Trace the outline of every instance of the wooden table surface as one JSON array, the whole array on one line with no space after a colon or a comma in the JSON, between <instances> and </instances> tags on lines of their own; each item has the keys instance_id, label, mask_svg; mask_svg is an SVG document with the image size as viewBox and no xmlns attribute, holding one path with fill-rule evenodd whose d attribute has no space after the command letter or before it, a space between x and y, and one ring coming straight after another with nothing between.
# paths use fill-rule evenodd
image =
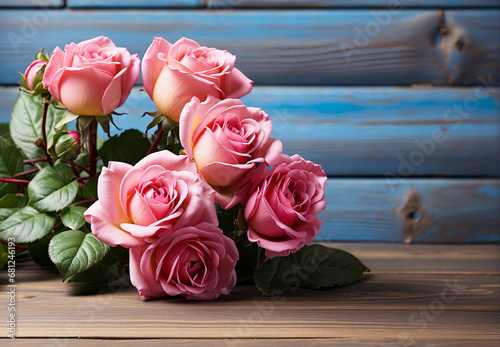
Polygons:
<instances>
[{"instance_id":1,"label":"wooden table surface","mask_svg":"<svg viewBox=\"0 0 500 347\"><path fill-rule=\"evenodd\" d=\"M96 346L109 345L160 346L168 344L183 346L201 345L232 346L264 345L281 346L333 346L356 345L391 346L444 346L463 345L500 346L500 245L404 245L369 243L329 244L350 251L361 259L373 271L363 282L347 287L330 290L291 290L281 296L270 298L261 297L255 288L248 286L235 287L230 295L211 302L190 302L180 298L143 302L133 287L117 285L109 291L91 295L76 294L71 285L61 283L58 273L41 269L30 263L18 264L16 271L16 341L7 338L8 300L5 271L1 272L3 286L0 298L2 329L1 344L36 346Z\"/></svg>"}]
</instances>

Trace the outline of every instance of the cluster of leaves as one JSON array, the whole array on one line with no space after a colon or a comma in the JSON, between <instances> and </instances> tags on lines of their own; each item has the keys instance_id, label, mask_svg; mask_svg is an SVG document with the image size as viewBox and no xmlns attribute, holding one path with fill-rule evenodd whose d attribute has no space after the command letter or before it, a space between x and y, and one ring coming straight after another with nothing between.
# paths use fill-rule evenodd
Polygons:
<instances>
[{"instance_id":1,"label":"cluster of leaves","mask_svg":"<svg viewBox=\"0 0 500 347\"><path fill-rule=\"evenodd\" d=\"M237 279L239 284L246 284L253 283L262 294L268 296L280 295L289 288L317 289L346 286L362 280L364 273L370 271L364 264L351 254L342 250L333 248L318 244L306 245L294 254L283 257L275 257L269 260L265 255L265 250L256 244L249 241L246 235L246 223L242 217L243 213L238 205L226 212L219 207L217 209L220 225L226 235L235 240L239 253L239 259L236 266Z\"/></svg>"},{"instance_id":2,"label":"cluster of leaves","mask_svg":"<svg viewBox=\"0 0 500 347\"><path fill-rule=\"evenodd\" d=\"M128 262L128 252L118 246L112 249L92 235L89 224L85 221L84 212L97 198L97 179L89 177L87 169L88 157L83 147L78 155L71 159L52 156L51 164L47 161L45 152L36 140L42 138L42 126L43 106L41 97L20 93L13 110L10 124L0 124L0 177L10 182L0 181L0 238L3 242L13 238L17 246L22 246L18 250L17 261L22 256L21 250L27 249L25 258L30 259L43 266L56 266L65 281L89 284L105 284L121 277ZM123 161L133 164L145 156L151 143L138 131L130 129L119 136L112 137L106 141L97 141L100 145L99 154L106 165L110 159ZM46 116L46 136L49 143L54 139L60 138L66 127L55 130L56 124L60 122L65 112L49 104ZM5 252L4 247L0 247L0 266ZM126 146L127 143L134 143L133 147Z\"/></svg>"}]
</instances>

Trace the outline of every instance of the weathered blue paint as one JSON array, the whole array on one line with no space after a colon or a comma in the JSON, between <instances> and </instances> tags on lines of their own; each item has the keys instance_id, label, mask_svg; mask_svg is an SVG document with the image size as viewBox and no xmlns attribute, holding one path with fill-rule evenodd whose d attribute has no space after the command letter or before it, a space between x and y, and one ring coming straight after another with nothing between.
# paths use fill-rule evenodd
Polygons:
<instances>
[{"instance_id":1,"label":"weathered blue paint","mask_svg":"<svg viewBox=\"0 0 500 347\"><path fill-rule=\"evenodd\" d=\"M64 0L2 0L0 3L0 8L5 7L41 7L45 8L50 7L63 7L64 5Z\"/></svg>"},{"instance_id":2,"label":"weathered blue paint","mask_svg":"<svg viewBox=\"0 0 500 347\"><path fill-rule=\"evenodd\" d=\"M500 1L496 0L481 0L477 1L471 0L398 0L394 1L382 0L316 0L312 1L302 0L208 0L207 7L216 9L223 8L261 8L265 7L278 8L289 8L293 7L306 8L310 7L333 8L384 8L396 11L400 8L413 8L417 7L430 8L466 8L470 7L475 8L481 7L496 8L500 7Z\"/></svg>"},{"instance_id":3,"label":"weathered blue paint","mask_svg":"<svg viewBox=\"0 0 500 347\"><path fill-rule=\"evenodd\" d=\"M178 8L201 7L205 5L203 0L66 0L68 7L73 8Z\"/></svg>"},{"instance_id":4,"label":"weathered blue paint","mask_svg":"<svg viewBox=\"0 0 500 347\"><path fill-rule=\"evenodd\" d=\"M480 88L395 88L381 87L375 88L363 87L257 87L242 100L249 106L261 107L270 115L274 126L273 136L280 139L284 144L285 152L289 154L297 153L315 162L320 163L330 176L378 176L399 177L432 176L459 176L498 177L500 152L498 144L500 136L500 108L498 99L499 89L493 95ZM154 111L155 107L147 95L136 88L122 107L116 111L127 114L116 119L116 123L123 129L134 128L144 130L150 121L150 117L140 118L144 111ZM15 88L0 89L0 121L7 122L17 93ZM465 101L476 101L473 110ZM120 132L112 128L113 135Z\"/></svg>"},{"instance_id":5,"label":"weathered blue paint","mask_svg":"<svg viewBox=\"0 0 500 347\"><path fill-rule=\"evenodd\" d=\"M500 180L436 179L412 179L396 181L387 181L383 179L328 179L326 193L327 207L320 215L324 222L323 227L316 239L331 241L432 242L498 242L500 238L499 230L500 218Z\"/></svg>"},{"instance_id":6,"label":"weathered blue paint","mask_svg":"<svg viewBox=\"0 0 500 347\"><path fill-rule=\"evenodd\" d=\"M435 85L457 84L464 85L481 83L480 77L487 78L490 74L493 82L500 81L500 32L499 10L468 10L465 14L459 11L417 10L400 11L390 17L386 25L379 24L372 10L292 10L172 11L162 10L124 11L83 11L65 9L48 12L46 21L37 22L38 10L6 10L0 12L0 84L12 84L18 79L11 71L22 71L31 60L35 51L43 47L50 51L55 47L101 35L109 36L116 44L142 56L155 36L163 36L172 42L183 36L192 38L204 45L224 48L237 55L237 66L258 84L276 85L408 85L416 83L431 83ZM438 29L447 24L447 31ZM375 30L367 37L368 30Z\"/></svg>"},{"instance_id":7,"label":"weathered blue paint","mask_svg":"<svg viewBox=\"0 0 500 347\"><path fill-rule=\"evenodd\" d=\"M247 105L261 107L270 115L274 125L274 136L283 141L286 154L297 153L322 165L331 178L327 182L327 209L320 214L324 224L317 240L340 241L422 242L499 242L500 209L499 148L500 132L499 89L494 88L500 80L500 0L424 0L400 1L401 6L413 9L388 12L389 1L373 0L321 0L316 2L297 0L199 0L67 0L67 9L1 9L0 14L0 85L15 84L19 78L14 71L23 71L33 58L34 52L42 47L50 51L55 47L101 35L109 36L116 44L142 56L154 37L160 35L173 42L182 36L193 38L204 45L227 49L238 56L237 66L257 83L254 91L243 99ZM115 120L120 127L144 129L150 119L138 117L144 112L156 110L147 95L135 89L124 106L116 111L129 113ZM17 92L14 87L0 88L0 122L7 121ZM421 84L478 86L462 88L422 88L372 87L376 85L409 85ZM40 6L50 0L5 0L0 7ZM330 7L322 10L233 10L238 7L267 7L279 8L294 7ZM146 10L147 7L202 7L207 5L213 10ZM444 140L428 147L433 135ZM51 0L51 4L64 5L62 0ZM363 87L342 87L338 85L359 85ZM276 85L310 85L305 87ZM121 7L130 10L110 10Z\"/></svg>"}]
</instances>

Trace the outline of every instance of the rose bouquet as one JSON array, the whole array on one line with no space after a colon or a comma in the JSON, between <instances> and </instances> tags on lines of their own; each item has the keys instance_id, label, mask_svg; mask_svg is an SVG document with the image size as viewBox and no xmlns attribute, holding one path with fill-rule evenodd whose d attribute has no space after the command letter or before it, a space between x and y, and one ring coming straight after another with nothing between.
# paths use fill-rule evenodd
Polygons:
<instances>
[{"instance_id":1,"label":"rose bouquet","mask_svg":"<svg viewBox=\"0 0 500 347\"><path fill-rule=\"evenodd\" d=\"M246 106L239 98L251 92L253 82L235 67L235 56L226 51L202 46L184 37L173 44L156 37L142 59L104 37L97 38L56 48L50 56L41 50L22 76L21 90L13 110L10 125L1 125L0 150L0 240L18 245L17 254L44 266L56 266L65 281L91 286L108 284L127 275L144 300L168 296L182 296L188 299L209 300L230 292L237 283L253 282L264 295L276 295L290 287L319 288L347 285L358 281L368 269L350 253L317 244L309 245L323 226L318 213L325 208L325 188L327 177L321 167L296 155L284 155L281 141L271 137L273 123L263 109ZM153 118L143 134L136 130L128 130L105 141L97 135L99 125L107 134L117 115L115 110L124 103L138 79L140 70L145 91L157 107L157 111L144 113ZM0 247L0 259L5 260L12 255ZM146 132L156 129L150 138Z\"/></svg>"}]
</instances>

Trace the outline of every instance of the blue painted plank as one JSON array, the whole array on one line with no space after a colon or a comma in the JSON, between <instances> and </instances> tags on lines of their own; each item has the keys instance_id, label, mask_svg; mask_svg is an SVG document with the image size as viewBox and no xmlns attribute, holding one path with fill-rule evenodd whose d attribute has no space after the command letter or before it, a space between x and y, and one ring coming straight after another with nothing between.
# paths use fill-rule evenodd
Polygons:
<instances>
[{"instance_id":1,"label":"blue painted plank","mask_svg":"<svg viewBox=\"0 0 500 347\"><path fill-rule=\"evenodd\" d=\"M262 108L270 115L274 125L273 136L283 141L286 154L297 153L321 165L330 176L380 176L394 179L421 176L451 176L498 177L500 169L500 152L498 144L500 137L499 101L500 89L489 89L485 87L467 88L432 88L348 87L258 87L242 99L248 105ZM134 128L144 130L151 119L139 117L145 111L155 111L154 106L147 95L136 88L123 106L116 111L128 113L115 120L122 129ZM0 89L0 122L8 121L17 90L12 87Z\"/></svg>"},{"instance_id":2,"label":"blue painted plank","mask_svg":"<svg viewBox=\"0 0 500 347\"><path fill-rule=\"evenodd\" d=\"M64 5L64 0L2 0L0 3L0 8L3 7L48 7L46 8L63 7Z\"/></svg>"},{"instance_id":3,"label":"blue painted plank","mask_svg":"<svg viewBox=\"0 0 500 347\"><path fill-rule=\"evenodd\" d=\"M421 179L403 180L395 182L382 179L329 179L326 188L327 207L320 215L325 224L316 239L328 241L359 241L444 243L496 242L500 240L499 226L500 222L500 180L483 180Z\"/></svg>"},{"instance_id":4,"label":"blue painted plank","mask_svg":"<svg viewBox=\"0 0 500 347\"><path fill-rule=\"evenodd\" d=\"M315 10L211 11L169 11L165 10L147 11L89 11L71 10L49 11L43 19L38 11L5 10L0 12L0 84L13 84L18 80L15 71L22 71L32 59L34 52L43 47L50 51L55 47L101 35L109 36L118 45L128 47L131 52L143 55L155 36L162 36L173 42L183 36L192 38L204 45L226 49L237 55L237 66L258 84L277 85L409 85L417 83L440 85L467 85L480 83L480 79L491 76L493 82L500 81L500 25L498 10L471 10L453 14L448 25L448 11L401 11L382 20L372 11Z\"/></svg>"},{"instance_id":5,"label":"blue painted plank","mask_svg":"<svg viewBox=\"0 0 500 347\"><path fill-rule=\"evenodd\" d=\"M380 0L316 0L312 1L308 0L208 0L207 6L211 8L219 9L234 8L291 8L295 7L302 8L384 8L394 10L401 8L414 8L418 7L433 8L470 8L468 7L476 8L481 7L496 8L500 7L500 0L481 0L477 1L471 0L399 0L394 1Z\"/></svg>"},{"instance_id":6,"label":"blue painted plank","mask_svg":"<svg viewBox=\"0 0 500 347\"><path fill-rule=\"evenodd\" d=\"M198 7L202 7L206 4L204 0L67 0L67 6L71 8L179 8Z\"/></svg>"}]
</instances>

